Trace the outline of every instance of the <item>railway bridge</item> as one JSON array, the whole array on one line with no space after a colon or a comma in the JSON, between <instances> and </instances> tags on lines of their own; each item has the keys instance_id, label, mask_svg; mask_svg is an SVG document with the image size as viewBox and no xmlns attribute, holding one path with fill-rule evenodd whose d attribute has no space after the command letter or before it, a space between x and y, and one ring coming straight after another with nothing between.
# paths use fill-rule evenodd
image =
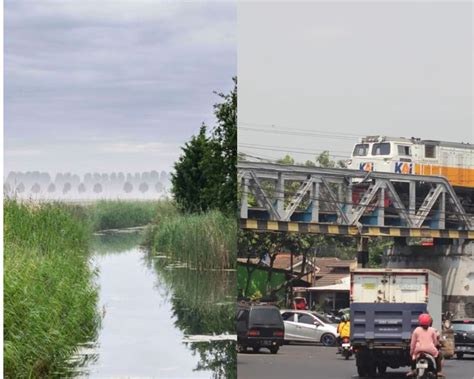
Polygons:
<instances>
[{"instance_id":1,"label":"railway bridge","mask_svg":"<svg viewBox=\"0 0 474 379\"><path fill-rule=\"evenodd\" d=\"M427 267L443 276L443 291L445 302L445 309L453 311L460 317L467 315L474 318L474 212L468 199L461 197L444 177L398 174L382 172L367 172L356 170L286 165L242 161L237 164L240 202L240 225L242 229L258 231L274 231L349 236L356 238L359 242L358 262L364 266L368 263L367 239L373 237L385 237L394 238L395 243L385 257L388 267ZM406 243L413 238L431 238L433 246L417 246Z\"/></svg>"}]
</instances>

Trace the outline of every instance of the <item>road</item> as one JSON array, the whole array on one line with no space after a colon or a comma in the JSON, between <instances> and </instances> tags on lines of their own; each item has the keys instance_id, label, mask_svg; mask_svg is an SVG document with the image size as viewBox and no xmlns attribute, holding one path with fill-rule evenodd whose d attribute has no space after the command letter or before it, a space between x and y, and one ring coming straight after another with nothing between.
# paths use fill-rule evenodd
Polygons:
<instances>
[{"instance_id":1,"label":"road","mask_svg":"<svg viewBox=\"0 0 474 379\"><path fill-rule=\"evenodd\" d=\"M259 379L263 378L282 379L296 378L301 379L353 379L358 378L355 363L354 356L347 361L340 356L336 354L336 349L313 345L286 345L281 347L280 351L275 355L270 354L267 349L262 349L260 353L256 354L250 352L238 354L238 379ZM444 372L447 379L474 379L474 355L464 360L446 360ZM389 368L384 378L391 379L404 379L408 368L402 368L395 370Z\"/></svg>"}]
</instances>

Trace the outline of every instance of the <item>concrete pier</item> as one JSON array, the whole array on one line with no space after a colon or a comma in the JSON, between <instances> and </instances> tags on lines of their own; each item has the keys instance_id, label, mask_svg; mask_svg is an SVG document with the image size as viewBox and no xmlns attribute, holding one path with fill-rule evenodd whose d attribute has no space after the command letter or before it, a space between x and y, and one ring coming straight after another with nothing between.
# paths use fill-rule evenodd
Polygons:
<instances>
[{"instance_id":1,"label":"concrete pier","mask_svg":"<svg viewBox=\"0 0 474 379\"><path fill-rule=\"evenodd\" d=\"M394 246L386 252L384 258L387 267L400 268L427 268L441 275L443 280L443 311L450 311L454 313L455 317L474 317L474 241L436 240L433 246L410 246L405 243L405 239L400 239L395 241Z\"/></svg>"}]
</instances>

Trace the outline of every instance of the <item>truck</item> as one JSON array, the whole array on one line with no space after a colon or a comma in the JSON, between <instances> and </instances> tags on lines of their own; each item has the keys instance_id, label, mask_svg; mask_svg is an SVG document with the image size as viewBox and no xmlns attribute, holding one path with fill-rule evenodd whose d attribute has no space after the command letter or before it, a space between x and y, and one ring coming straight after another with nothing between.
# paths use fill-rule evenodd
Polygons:
<instances>
[{"instance_id":1,"label":"truck","mask_svg":"<svg viewBox=\"0 0 474 379\"><path fill-rule=\"evenodd\" d=\"M410 344L412 332L418 325L418 316L423 313L429 313L433 320L433 327L441 332L442 304L442 281L439 275L427 269L370 269L365 268L351 270L350 297L351 343L355 354L357 369L359 377L374 377L378 371L382 376L388 368L397 368L410 365L411 361L410 352Z\"/></svg>"}]
</instances>

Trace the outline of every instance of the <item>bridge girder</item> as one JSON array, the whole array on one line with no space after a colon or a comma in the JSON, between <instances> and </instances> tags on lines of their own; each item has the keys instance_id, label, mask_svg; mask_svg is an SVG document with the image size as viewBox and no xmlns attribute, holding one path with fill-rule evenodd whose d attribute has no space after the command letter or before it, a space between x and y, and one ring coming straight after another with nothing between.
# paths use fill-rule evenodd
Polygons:
<instances>
[{"instance_id":1,"label":"bridge girder","mask_svg":"<svg viewBox=\"0 0 474 379\"><path fill-rule=\"evenodd\" d=\"M455 191L444 177L407 175L379 172L366 172L355 170L283 165L242 161L237 164L240 185L241 219L257 219L290 223L296 221L319 224L324 223L341 226L397 228L466 231L474 231L473 215L466 213ZM252 197L260 208L256 208L250 201Z\"/></svg>"}]
</instances>

